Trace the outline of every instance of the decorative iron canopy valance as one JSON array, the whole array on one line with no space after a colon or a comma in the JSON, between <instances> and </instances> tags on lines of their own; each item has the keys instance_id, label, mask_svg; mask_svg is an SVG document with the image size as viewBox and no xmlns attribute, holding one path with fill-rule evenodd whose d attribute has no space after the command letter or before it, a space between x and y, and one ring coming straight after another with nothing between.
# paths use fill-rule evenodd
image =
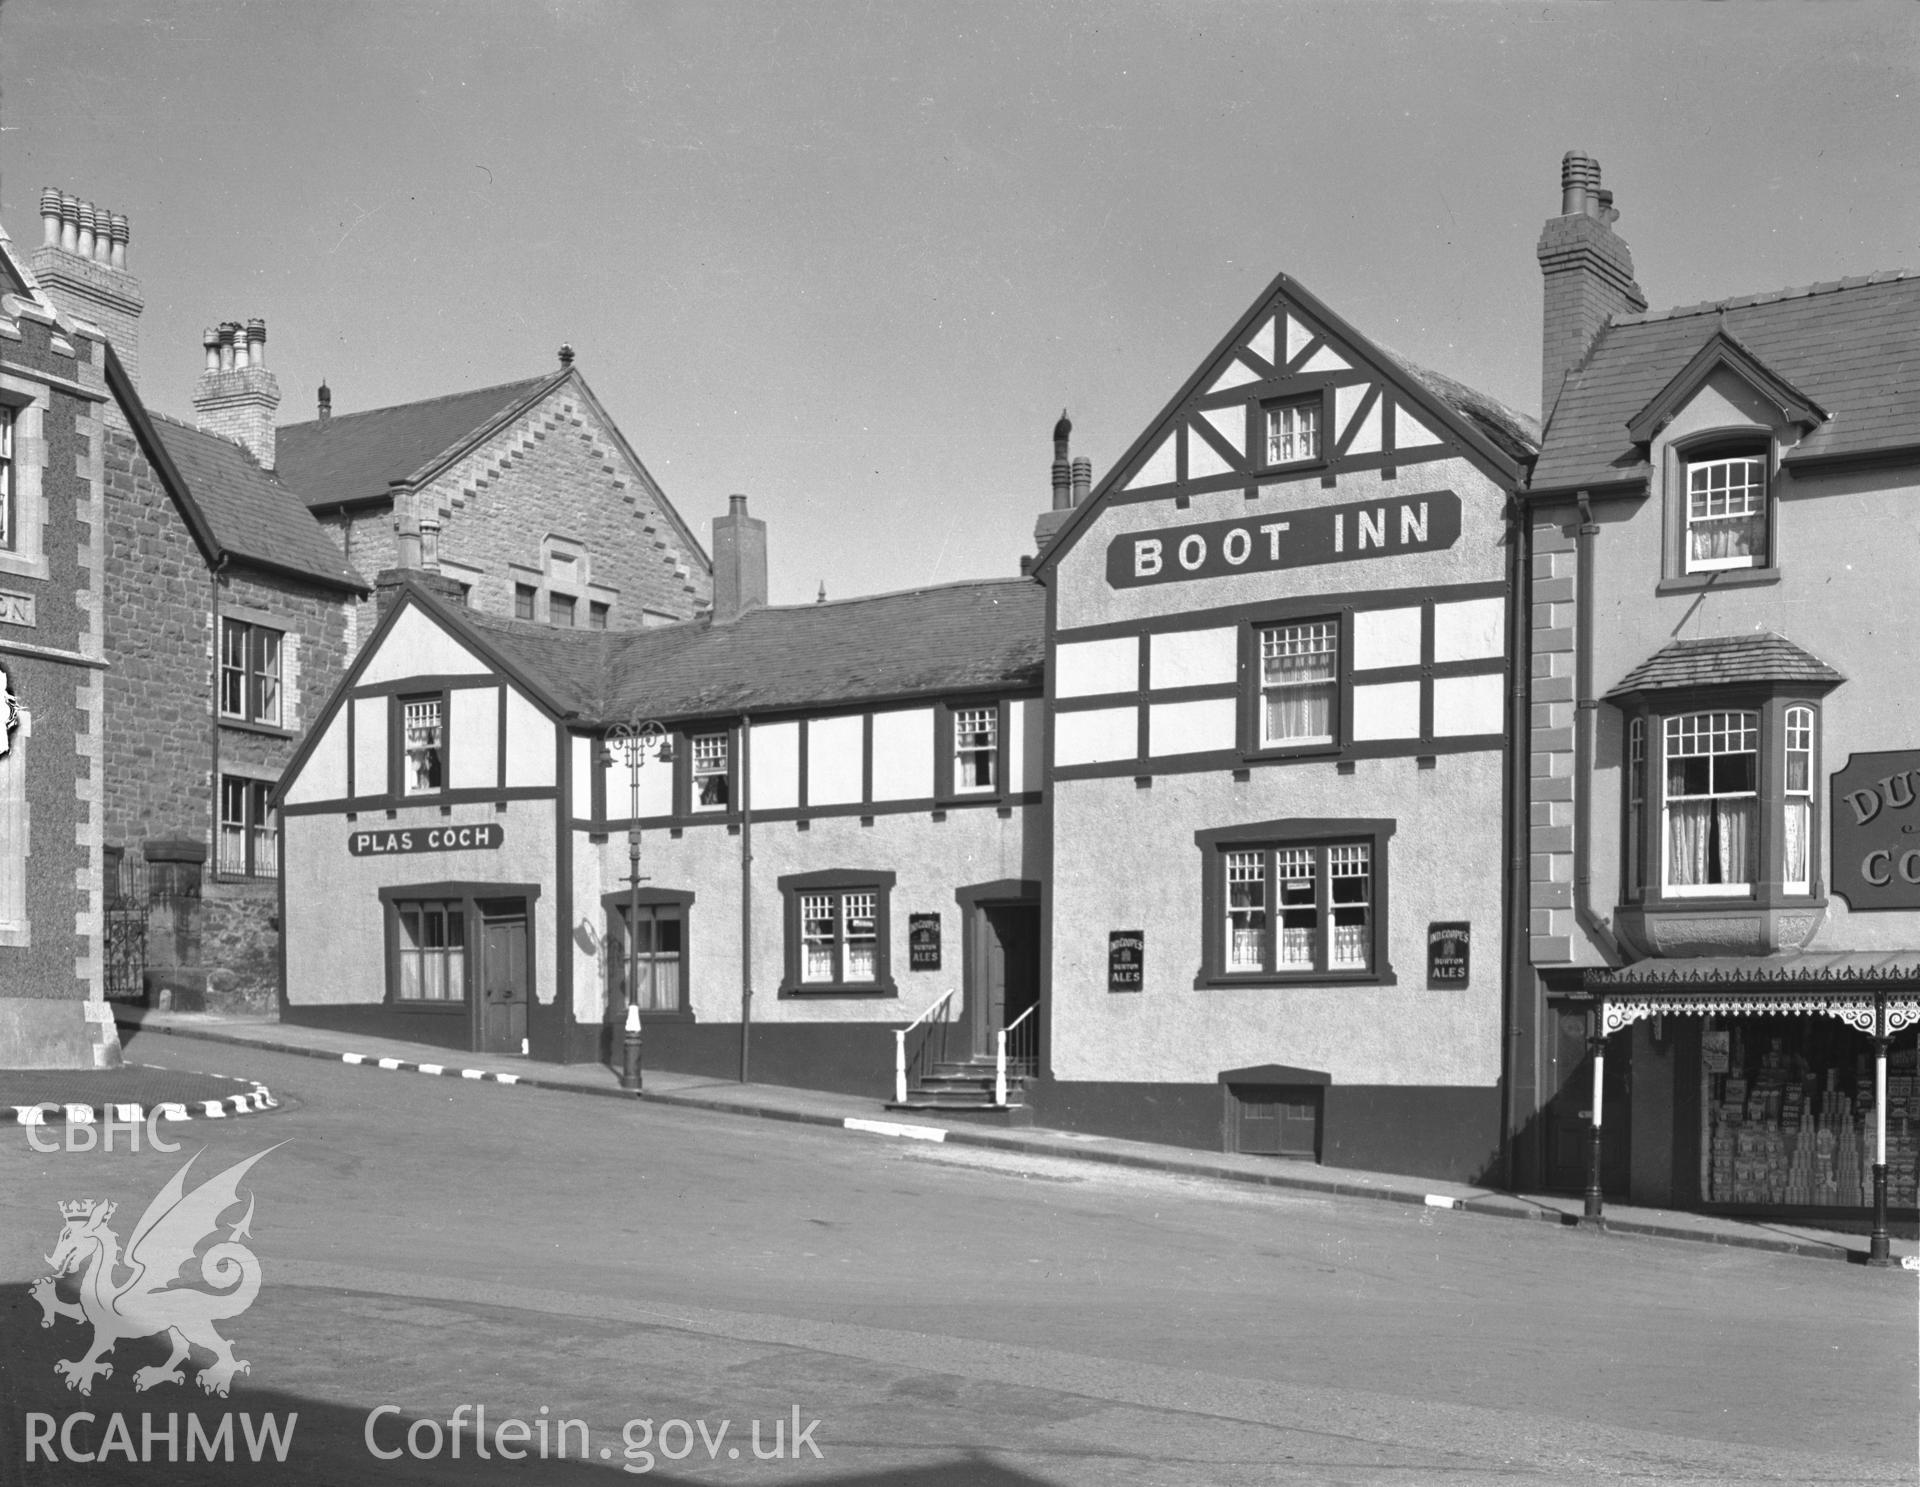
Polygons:
<instances>
[{"instance_id":1,"label":"decorative iron canopy valance","mask_svg":"<svg viewBox=\"0 0 1920 1487\"><path fill-rule=\"evenodd\" d=\"M1600 996L1601 1034L1611 1034L1649 1016L1830 1015L1869 1035L1885 1037L1920 1024L1920 949L1880 952L1838 951L1779 957L1726 957L1652 958L1621 967L1589 970L1582 979L1585 989Z\"/></svg>"}]
</instances>

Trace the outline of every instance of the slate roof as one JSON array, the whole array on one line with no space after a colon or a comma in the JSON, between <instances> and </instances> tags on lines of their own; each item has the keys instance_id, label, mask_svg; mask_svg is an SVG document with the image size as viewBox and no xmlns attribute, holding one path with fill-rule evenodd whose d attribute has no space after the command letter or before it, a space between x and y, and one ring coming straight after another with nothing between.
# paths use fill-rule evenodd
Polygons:
<instances>
[{"instance_id":1,"label":"slate roof","mask_svg":"<svg viewBox=\"0 0 1920 1487\"><path fill-rule=\"evenodd\" d=\"M364 593L370 586L346 564L342 553L301 500L259 465L250 451L231 440L199 430L173 418L149 412L150 421L219 547L239 557Z\"/></svg>"},{"instance_id":2,"label":"slate roof","mask_svg":"<svg viewBox=\"0 0 1920 1487\"><path fill-rule=\"evenodd\" d=\"M567 631L433 604L434 611L500 654L561 707L588 722L610 722L642 715L671 720L739 713L811 709L855 702L928 697L975 690L1038 687L1042 682L1045 650L1044 589L1023 578L972 581L827 603L750 610L731 624L717 625L705 617L669 626L629 631Z\"/></svg>"},{"instance_id":3,"label":"slate roof","mask_svg":"<svg viewBox=\"0 0 1920 1487\"><path fill-rule=\"evenodd\" d=\"M1752 683L1803 682L1827 689L1846 680L1841 673L1775 632L1672 641L1634 668L1607 695L1609 699L1639 692L1694 689L1707 686Z\"/></svg>"},{"instance_id":4,"label":"slate roof","mask_svg":"<svg viewBox=\"0 0 1920 1487\"><path fill-rule=\"evenodd\" d=\"M364 412L332 415L331 419L283 426L277 430L276 458L280 480L315 507L388 496L391 481L412 478L442 455L513 414L570 374L564 369L556 374Z\"/></svg>"},{"instance_id":5,"label":"slate roof","mask_svg":"<svg viewBox=\"0 0 1920 1487\"><path fill-rule=\"evenodd\" d=\"M1533 459L1539 450L1541 430L1536 420L1465 384L1412 362L1385 347L1379 347L1383 355L1469 423L1511 458L1523 465Z\"/></svg>"},{"instance_id":6,"label":"slate roof","mask_svg":"<svg viewBox=\"0 0 1920 1487\"><path fill-rule=\"evenodd\" d=\"M1903 270L1685 307L1660 314L1616 318L1601 334L1585 362L1571 374L1552 413L1530 484L1534 490L1565 489L1647 478L1645 450L1632 444L1626 427L1721 327L1766 366L1832 414L1797 446L1789 458L1860 454L1920 444L1920 276Z\"/></svg>"}]
</instances>

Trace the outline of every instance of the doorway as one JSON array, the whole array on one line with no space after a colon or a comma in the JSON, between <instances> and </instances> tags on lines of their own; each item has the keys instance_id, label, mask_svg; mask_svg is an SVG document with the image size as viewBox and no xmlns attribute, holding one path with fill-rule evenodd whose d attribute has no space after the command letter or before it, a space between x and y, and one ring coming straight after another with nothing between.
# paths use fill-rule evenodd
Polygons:
<instances>
[{"instance_id":1,"label":"doorway","mask_svg":"<svg viewBox=\"0 0 1920 1487\"><path fill-rule=\"evenodd\" d=\"M518 1054L526 1051L530 975L527 918L524 903L482 905L480 1052Z\"/></svg>"},{"instance_id":2,"label":"doorway","mask_svg":"<svg viewBox=\"0 0 1920 1487\"><path fill-rule=\"evenodd\" d=\"M975 1056L992 1057L997 1050L998 1034L1028 1013L1037 1005L1040 982L1039 906L1034 903L988 903L977 905L973 925L974 942L968 996L971 1045ZM1024 1062L1031 1073L1037 1047L1036 1016L1027 1016L1009 1042L1009 1058Z\"/></svg>"},{"instance_id":3,"label":"doorway","mask_svg":"<svg viewBox=\"0 0 1920 1487\"><path fill-rule=\"evenodd\" d=\"M1583 1191L1586 1185L1588 1136L1593 1088L1593 1067L1586 1036L1593 1003L1583 1000L1551 998L1546 1002L1546 1090L1550 1092L1543 1108L1542 1184L1548 1191ZM1603 1086L1601 1173L1603 1195L1612 1198L1626 1196L1628 1181L1630 1068L1627 1038L1608 1039Z\"/></svg>"}]
</instances>

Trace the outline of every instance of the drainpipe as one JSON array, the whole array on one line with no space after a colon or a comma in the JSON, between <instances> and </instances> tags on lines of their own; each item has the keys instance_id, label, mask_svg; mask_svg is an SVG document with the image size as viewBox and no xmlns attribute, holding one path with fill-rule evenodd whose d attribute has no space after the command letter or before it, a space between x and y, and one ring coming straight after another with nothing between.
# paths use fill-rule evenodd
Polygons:
<instances>
[{"instance_id":1,"label":"drainpipe","mask_svg":"<svg viewBox=\"0 0 1920 1487\"><path fill-rule=\"evenodd\" d=\"M1575 812L1573 897L1576 920L1589 937L1599 945L1609 964L1618 965L1623 959L1614 935L1595 912L1591 902L1592 787L1594 767L1596 699L1593 695L1593 613L1596 567L1594 540L1600 530L1592 515L1588 492L1580 491L1577 497L1580 518L1576 541L1576 613Z\"/></svg>"},{"instance_id":2,"label":"drainpipe","mask_svg":"<svg viewBox=\"0 0 1920 1487\"><path fill-rule=\"evenodd\" d=\"M1523 1024L1521 1001L1531 995L1529 842L1530 838L1530 718L1529 695L1531 668L1531 520L1524 502L1516 491L1509 503L1510 528L1508 590L1510 595L1509 680L1509 742L1503 762L1503 781L1507 803L1505 908L1506 932L1502 993L1505 1012L1502 1042L1501 1185L1509 1191L1517 1190L1514 1143L1518 1126L1516 1081Z\"/></svg>"},{"instance_id":3,"label":"drainpipe","mask_svg":"<svg viewBox=\"0 0 1920 1487\"><path fill-rule=\"evenodd\" d=\"M228 564L229 555L223 551L216 559L210 572L210 590L212 625L212 690L210 714L211 766L210 834L209 839L213 875L217 878L220 870L221 746L220 726L223 653L223 641L220 593L221 576Z\"/></svg>"},{"instance_id":4,"label":"drainpipe","mask_svg":"<svg viewBox=\"0 0 1920 1487\"><path fill-rule=\"evenodd\" d=\"M740 762L739 766L741 822L741 992L740 1083L748 1083L750 1074L750 1035L752 1004L752 909L750 771L750 730L748 717L744 712L740 719Z\"/></svg>"}]
</instances>

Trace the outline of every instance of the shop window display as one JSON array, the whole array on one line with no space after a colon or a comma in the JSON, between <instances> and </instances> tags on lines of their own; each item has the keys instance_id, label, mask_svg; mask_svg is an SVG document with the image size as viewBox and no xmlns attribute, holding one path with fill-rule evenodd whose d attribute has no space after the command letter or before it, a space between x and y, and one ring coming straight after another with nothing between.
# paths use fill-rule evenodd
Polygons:
<instances>
[{"instance_id":1,"label":"shop window display","mask_svg":"<svg viewBox=\"0 0 1920 1487\"><path fill-rule=\"evenodd\" d=\"M1707 1024L1703 1044L1704 1109L1701 1190L1708 1203L1741 1207L1866 1208L1872 1204L1874 1074L1869 1041L1832 1018L1807 1016L1728 1019ZM1916 1202L1916 1158L1920 1156L1920 1092L1916 1079L1916 1047L1911 1034L1889 1052L1887 1143L1890 1207L1913 1208Z\"/></svg>"}]
</instances>

